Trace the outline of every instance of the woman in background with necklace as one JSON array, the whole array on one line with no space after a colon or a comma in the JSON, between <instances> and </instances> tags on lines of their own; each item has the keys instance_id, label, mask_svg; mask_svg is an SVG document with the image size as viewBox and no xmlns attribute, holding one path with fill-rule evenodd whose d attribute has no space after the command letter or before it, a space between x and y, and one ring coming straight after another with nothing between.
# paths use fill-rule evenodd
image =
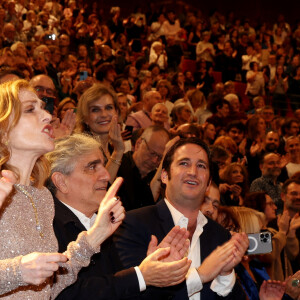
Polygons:
<instances>
[{"instance_id":1,"label":"woman in background with necklace","mask_svg":"<svg viewBox=\"0 0 300 300\"><path fill-rule=\"evenodd\" d=\"M54 214L54 206L51 194L43 185L45 179L48 175L48 167L43 155L54 148L53 130L50 124L51 116L43 108L42 102L29 85L27 81L20 80L1 84L0 97L0 168L1 172L0 187L0 229L0 294L3 299L53 299L66 287L74 282L80 269L89 264L91 256L98 251L102 242L115 231L124 217L124 209L119 201L115 201L115 194L122 181L118 179L107 193L101 204L96 221L90 230L81 233L75 242L70 243L67 250L64 254L57 253L58 246L52 226ZM63 266L63 272L57 272L59 266ZM115 218L112 224L111 218L112 214ZM16 179L12 173L16 173ZM19 182L13 185L14 181Z\"/></svg>"}]
</instances>

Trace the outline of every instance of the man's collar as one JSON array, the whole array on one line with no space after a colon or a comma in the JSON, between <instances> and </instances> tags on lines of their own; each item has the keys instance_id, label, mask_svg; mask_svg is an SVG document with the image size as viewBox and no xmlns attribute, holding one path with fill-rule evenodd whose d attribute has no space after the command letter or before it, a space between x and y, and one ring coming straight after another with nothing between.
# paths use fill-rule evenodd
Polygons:
<instances>
[{"instance_id":1,"label":"man's collar","mask_svg":"<svg viewBox=\"0 0 300 300\"><path fill-rule=\"evenodd\" d=\"M61 221L65 226L69 223L75 223L81 230L85 230L87 228L79 217L75 212L78 211L68 205L67 205L61 201L54 195L53 195L55 207L55 219L57 219ZM91 221L94 221L95 215L92 218L94 219ZM85 218L87 218L86 215Z\"/></svg>"},{"instance_id":2,"label":"man's collar","mask_svg":"<svg viewBox=\"0 0 300 300\"><path fill-rule=\"evenodd\" d=\"M164 200L170 212L174 222L175 226L178 225L187 229L188 223L188 218L186 217L179 211L165 198ZM197 227L199 226L203 228L207 222L208 222L206 217L202 214L200 210L199 210L197 218Z\"/></svg>"}]
</instances>

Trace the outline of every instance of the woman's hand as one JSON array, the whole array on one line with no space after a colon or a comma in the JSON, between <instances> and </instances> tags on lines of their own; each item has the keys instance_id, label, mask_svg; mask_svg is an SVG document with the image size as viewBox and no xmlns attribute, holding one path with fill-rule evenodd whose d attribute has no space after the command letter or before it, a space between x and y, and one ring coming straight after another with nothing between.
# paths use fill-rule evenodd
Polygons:
<instances>
[{"instance_id":1,"label":"woman's hand","mask_svg":"<svg viewBox=\"0 0 300 300\"><path fill-rule=\"evenodd\" d=\"M90 245L94 248L98 247L102 243L118 228L125 216L125 210L119 198L115 196L117 192L123 181L124 180L120 177L116 179L107 192L100 205L95 223L87 232L87 239Z\"/></svg>"},{"instance_id":2,"label":"woman's hand","mask_svg":"<svg viewBox=\"0 0 300 300\"><path fill-rule=\"evenodd\" d=\"M230 190L231 190L233 196L235 197L239 197L241 195L242 189L239 185L235 184L234 184L230 186Z\"/></svg>"},{"instance_id":3,"label":"woman's hand","mask_svg":"<svg viewBox=\"0 0 300 300\"><path fill-rule=\"evenodd\" d=\"M123 152L125 151L125 147L122 136L121 132L121 128L119 124L118 123L118 116L116 115L112 117L111 123L109 131L109 136L112 143L115 151L124 153Z\"/></svg>"},{"instance_id":4,"label":"woman's hand","mask_svg":"<svg viewBox=\"0 0 300 300\"><path fill-rule=\"evenodd\" d=\"M288 230L289 230L289 226L290 218L289 214L287 210L284 210L282 215L278 215L278 219L277 223L278 223L279 232L284 232L282 233L287 234Z\"/></svg>"},{"instance_id":5,"label":"woman's hand","mask_svg":"<svg viewBox=\"0 0 300 300\"><path fill-rule=\"evenodd\" d=\"M76 122L76 115L73 110L74 109L71 109L67 110L61 122L58 117L52 124L55 138L61 138L65 136L71 135L75 126Z\"/></svg>"},{"instance_id":6,"label":"woman's hand","mask_svg":"<svg viewBox=\"0 0 300 300\"><path fill-rule=\"evenodd\" d=\"M54 272L58 271L59 263L63 263L67 261L67 256L59 253L39 253L35 252L27 255L23 256L21 260L20 269L22 276L23 281L29 284L38 285L43 283L47 278L52 276Z\"/></svg>"},{"instance_id":7,"label":"woman's hand","mask_svg":"<svg viewBox=\"0 0 300 300\"><path fill-rule=\"evenodd\" d=\"M283 295L285 291L285 283L283 282L271 280L267 280L269 281L263 281L263 285L262 283L259 293L259 296L260 300L278 300L282 299Z\"/></svg>"},{"instance_id":8,"label":"woman's hand","mask_svg":"<svg viewBox=\"0 0 300 300\"><path fill-rule=\"evenodd\" d=\"M1 207L5 200L11 192L13 188L13 185L16 183L17 179L15 175L12 171L7 170L3 170L1 171L0 186L0 207Z\"/></svg>"}]
</instances>

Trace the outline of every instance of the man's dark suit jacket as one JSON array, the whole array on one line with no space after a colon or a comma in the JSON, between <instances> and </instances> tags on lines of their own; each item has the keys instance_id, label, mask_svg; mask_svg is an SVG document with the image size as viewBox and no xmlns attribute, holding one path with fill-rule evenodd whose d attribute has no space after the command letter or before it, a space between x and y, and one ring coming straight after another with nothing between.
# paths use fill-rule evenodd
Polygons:
<instances>
[{"instance_id":1,"label":"man's dark suit jacket","mask_svg":"<svg viewBox=\"0 0 300 300\"><path fill-rule=\"evenodd\" d=\"M117 231L114 236L114 241L121 260L125 268L131 267L139 264L146 257L147 248L152 235L156 235L160 244L161 241L174 226L173 219L165 201L160 201L155 205L134 210L127 213L125 219ZM203 227L203 232L200 237L201 257L201 262L218 246L227 241L230 237L230 233L214 221L208 219L208 223ZM170 288L148 288L143 294L143 299L176 299L183 300L188 299L187 288L185 282ZM226 297L220 297L210 289L211 282L204 284L201 293L201 299L207 300L220 299L244 299L244 294L239 284L236 283L231 293Z\"/></svg>"},{"instance_id":2,"label":"man's dark suit jacket","mask_svg":"<svg viewBox=\"0 0 300 300\"><path fill-rule=\"evenodd\" d=\"M118 196L120 196L124 207L126 211L154 204L155 203L153 197L150 187L150 183L152 179L155 174L155 171L150 172L146 177L142 178L140 174L139 170L135 164L132 156L134 152L128 152L123 155L121 166L119 168L117 176L120 177L126 178L120 188L118 192Z\"/></svg>"},{"instance_id":3,"label":"man's dark suit jacket","mask_svg":"<svg viewBox=\"0 0 300 300\"><path fill-rule=\"evenodd\" d=\"M138 280L134 268L130 268L126 270L121 271L121 264L115 252L111 247L111 238L102 244L100 253L93 255L89 266L84 268L79 272L77 281L60 293L56 299L61 300L76 299L80 300L87 299L91 300L96 299L121 299L134 296L140 293ZM54 229L59 245L59 252L64 252L70 242L76 240L79 233L86 230L85 228L71 210L54 197L55 209L55 215L53 223Z\"/></svg>"}]
</instances>

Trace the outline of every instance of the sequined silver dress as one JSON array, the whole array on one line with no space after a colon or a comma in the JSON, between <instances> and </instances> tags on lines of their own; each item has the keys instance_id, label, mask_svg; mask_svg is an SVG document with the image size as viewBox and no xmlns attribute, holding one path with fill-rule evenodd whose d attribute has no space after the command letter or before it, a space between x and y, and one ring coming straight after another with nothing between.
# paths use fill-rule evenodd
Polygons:
<instances>
[{"instance_id":1,"label":"sequined silver dress","mask_svg":"<svg viewBox=\"0 0 300 300\"><path fill-rule=\"evenodd\" d=\"M64 268L63 272L54 277L49 278L45 283L39 286L28 285L22 281L22 277L19 267L22 256L34 252L42 252L44 253L57 252L58 248L58 244L53 229L52 225L54 214L54 206L53 199L50 193L46 188L40 189L26 186L22 186L27 192L31 194L37 209L39 221L43 235L42 238L36 227L35 213L29 199L21 191L16 191L13 197L4 204L0 211L0 299L27 299L34 300L53 299L66 287L74 282L80 269L89 264L90 258L97 250L90 247L86 240L86 231L78 236L77 241L70 243L66 253L69 259L67 263L62 264Z\"/></svg>"}]
</instances>

